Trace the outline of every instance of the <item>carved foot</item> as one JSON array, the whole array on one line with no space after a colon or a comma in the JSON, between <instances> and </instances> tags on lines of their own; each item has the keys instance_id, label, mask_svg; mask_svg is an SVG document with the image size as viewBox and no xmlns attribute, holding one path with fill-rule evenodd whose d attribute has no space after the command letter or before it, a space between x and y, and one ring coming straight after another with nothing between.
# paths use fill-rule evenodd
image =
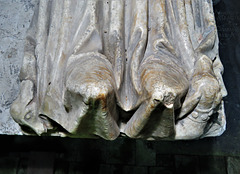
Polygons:
<instances>
[{"instance_id":1,"label":"carved foot","mask_svg":"<svg viewBox=\"0 0 240 174\"><path fill-rule=\"evenodd\" d=\"M221 89L219 83L214 74L212 66L212 62L207 56L203 56L196 62L196 66L194 74L192 78L190 88L184 102L179 116L179 120L176 125L176 139L190 139L199 138L204 132L209 119L217 109L217 107L220 103L222 99Z\"/></svg>"},{"instance_id":2,"label":"carved foot","mask_svg":"<svg viewBox=\"0 0 240 174\"><path fill-rule=\"evenodd\" d=\"M128 122L126 126L124 131L129 137L160 138L173 137L175 132L175 121L174 110L179 108L181 105L180 99L186 94L188 87L188 81L184 72L180 67L172 62L171 64L167 63L163 61L159 58L152 56L147 59L141 66L141 80L143 88L145 92L145 100L138 109L133 116Z\"/></svg>"}]
</instances>

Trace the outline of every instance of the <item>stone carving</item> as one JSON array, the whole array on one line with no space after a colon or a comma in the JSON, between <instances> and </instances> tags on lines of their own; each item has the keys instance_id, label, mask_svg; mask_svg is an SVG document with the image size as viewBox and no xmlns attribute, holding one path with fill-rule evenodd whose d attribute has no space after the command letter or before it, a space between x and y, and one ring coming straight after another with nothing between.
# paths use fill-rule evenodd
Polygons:
<instances>
[{"instance_id":1,"label":"stone carving","mask_svg":"<svg viewBox=\"0 0 240 174\"><path fill-rule=\"evenodd\" d=\"M42 134L78 137L100 137L111 140L116 138L121 134L133 138L156 139L193 139L221 135L225 129L225 117L222 97L226 96L226 92L222 78L223 67L218 54L218 38L211 0L119 0L91 0L81 1L55 0L49 1L45 0L40 2L32 20L26 39L24 60L20 74L21 84L21 91L11 108L11 114L15 121L19 123L26 134Z\"/></svg>"}]
</instances>

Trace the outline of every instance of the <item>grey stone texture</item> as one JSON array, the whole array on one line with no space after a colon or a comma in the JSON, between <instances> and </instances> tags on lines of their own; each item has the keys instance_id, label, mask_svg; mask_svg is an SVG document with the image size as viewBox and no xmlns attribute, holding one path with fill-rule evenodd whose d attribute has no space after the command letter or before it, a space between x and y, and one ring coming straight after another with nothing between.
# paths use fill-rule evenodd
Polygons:
<instances>
[{"instance_id":1,"label":"grey stone texture","mask_svg":"<svg viewBox=\"0 0 240 174\"><path fill-rule=\"evenodd\" d=\"M9 111L11 103L15 100L18 94L19 90L19 73L22 63L23 54L26 32L30 24L33 14L33 13L38 1L36 0L0 0L0 134L22 134L18 125L15 123L10 115Z\"/></svg>"},{"instance_id":2,"label":"grey stone texture","mask_svg":"<svg viewBox=\"0 0 240 174\"><path fill-rule=\"evenodd\" d=\"M101 137L108 140L116 139L122 133L132 138L155 139L197 139L205 137L221 135L225 130L226 122L222 98L227 95L222 78L223 67L218 54L218 39L213 7L211 0L177 1L164 0L160 1L143 0L121 1L109 0L75 1L49 1L39 1L39 5L36 9L26 36L23 64L20 71L21 89L17 98L12 104L10 111L13 118L22 128L25 134L70 136L85 138ZM24 10L35 7L31 1L19 1L25 3ZM118 114L119 109L131 114L127 121L124 115ZM14 50L10 50L7 57L14 57ZM7 4L2 5L7 8Z\"/></svg>"},{"instance_id":3,"label":"grey stone texture","mask_svg":"<svg viewBox=\"0 0 240 174\"><path fill-rule=\"evenodd\" d=\"M240 173L239 166L240 162L239 158L240 154L239 137L240 137L239 124L239 86L240 79L239 72L239 58L238 51L240 47L234 43L239 43L240 35L239 30L240 22L239 5L233 0L217 0L218 3L216 9L218 26L220 27L219 33L222 50L221 57L225 66L225 77L227 89L229 89L229 95L226 100L226 109L228 124L226 133L221 137L217 138L205 139L197 141L177 142L150 142L150 144L145 146L146 142L141 142L141 147L150 147L150 149L144 149L146 158L152 160L152 153L156 152L156 156L155 167L150 164L141 166L140 161L137 165L135 140L127 145L117 145L120 141L109 142L96 140L88 141L84 139L78 140L66 138L61 138L49 137L49 140L45 137L4 136L1 136L1 143L0 162L0 173L11 173L25 174L29 166L29 151L39 150L44 151L52 151L56 152L54 164L54 174L63 174L67 173L75 167L72 166L83 164L86 166L85 160L90 165L88 169L93 168L99 169L99 173L122 173L123 166L130 167L142 168L143 172L154 173L173 173L179 173L184 170L189 173L194 170L188 167L199 168L199 172L210 174L213 173L222 174L227 172L231 174ZM0 51L0 125L0 134L7 134L14 131L20 133L18 127L11 118L9 112L10 103L16 98L17 92L11 93L10 91L18 88L18 73L23 55L19 50L23 49L22 45L24 42L24 34L30 22L31 17L37 1L31 0L0 0ZM16 47L18 56L14 55L15 61L7 56L12 47ZM15 32L14 26L18 25L21 33ZM10 62L12 67L18 67L15 72L9 68ZM75 169L79 173L85 173L80 169ZM18 38L14 37L10 32L13 32ZM176 171L176 166L181 170ZM22 23L25 27L20 28ZM123 152L128 153L125 157ZM4 37L8 32L8 37ZM211 155L216 156L216 160ZM21 14L25 17L20 18ZM11 78L8 75L12 73ZM4 14L7 10L7 15ZM152 151L151 147L155 148ZM6 5L4 8L2 4ZM11 125L13 129L10 130ZM151 152L149 156L148 151ZM9 151L15 151L10 153Z\"/></svg>"}]
</instances>

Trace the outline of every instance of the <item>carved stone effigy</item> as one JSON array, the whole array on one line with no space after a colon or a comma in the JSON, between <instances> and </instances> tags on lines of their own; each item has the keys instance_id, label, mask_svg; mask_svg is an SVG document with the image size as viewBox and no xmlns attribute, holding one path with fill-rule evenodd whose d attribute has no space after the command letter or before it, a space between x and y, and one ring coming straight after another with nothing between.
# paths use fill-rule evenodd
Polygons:
<instances>
[{"instance_id":1,"label":"carved stone effigy","mask_svg":"<svg viewBox=\"0 0 240 174\"><path fill-rule=\"evenodd\" d=\"M16 122L20 124L24 133L41 135L45 134L75 137L100 137L111 140L116 138L121 134L133 138L156 139L193 139L221 135L225 129L225 116L222 98L227 95L222 78L223 67L218 54L218 39L212 4L210 0L88 0L84 1L72 0L53 1L42 0L35 12L32 22L27 34L23 64L20 74L21 84L21 91L11 108L11 114Z\"/></svg>"}]
</instances>

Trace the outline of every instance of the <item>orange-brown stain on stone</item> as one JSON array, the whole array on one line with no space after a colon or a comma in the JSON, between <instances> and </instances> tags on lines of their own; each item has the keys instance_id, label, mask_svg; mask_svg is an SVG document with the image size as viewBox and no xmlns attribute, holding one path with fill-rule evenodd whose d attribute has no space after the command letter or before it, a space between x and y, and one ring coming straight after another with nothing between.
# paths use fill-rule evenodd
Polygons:
<instances>
[{"instance_id":1,"label":"orange-brown stain on stone","mask_svg":"<svg viewBox=\"0 0 240 174\"><path fill-rule=\"evenodd\" d=\"M105 94L100 93L97 97L97 100L101 101L100 102L102 111L107 111L107 99Z\"/></svg>"}]
</instances>

